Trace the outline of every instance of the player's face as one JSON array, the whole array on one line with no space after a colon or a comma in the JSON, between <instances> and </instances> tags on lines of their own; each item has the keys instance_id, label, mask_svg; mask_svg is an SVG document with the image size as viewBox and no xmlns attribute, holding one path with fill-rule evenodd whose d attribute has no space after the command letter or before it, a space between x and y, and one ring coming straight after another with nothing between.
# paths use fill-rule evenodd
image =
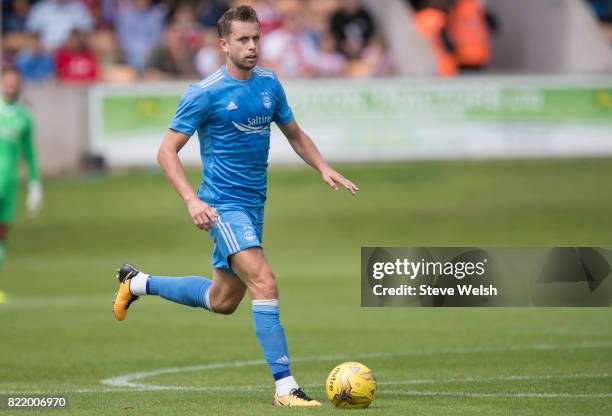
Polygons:
<instances>
[{"instance_id":1,"label":"player's face","mask_svg":"<svg viewBox=\"0 0 612 416\"><path fill-rule=\"evenodd\" d=\"M259 25L256 23L237 21L233 21L231 25L231 34L221 41L222 48L234 65L242 70L251 70L256 66L260 51L260 36Z\"/></svg>"},{"instance_id":2,"label":"player's face","mask_svg":"<svg viewBox=\"0 0 612 416\"><path fill-rule=\"evenodd\" d=\"M20 92L21 84L20 76L13 72L7 72L2 77L2 93L5 100L11 102L16 100Z\"/></svg>"}]
</instances>

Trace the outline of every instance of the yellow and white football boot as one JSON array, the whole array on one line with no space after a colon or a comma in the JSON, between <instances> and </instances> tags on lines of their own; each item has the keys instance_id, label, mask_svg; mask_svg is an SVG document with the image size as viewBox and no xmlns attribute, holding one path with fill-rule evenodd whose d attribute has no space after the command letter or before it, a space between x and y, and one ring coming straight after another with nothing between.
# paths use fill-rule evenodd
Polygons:
<instances>
[{"instance_id":1,"label":"yellow and white football boot","mask_svg":"<svg viewBox=\"0 0 612 416\"><path fill-rule=\"evenodd\" d=\"M275 394L273 401L273 405L277 406L286 407L316 407L321 406L320 402L311 398L300 388L292 389L289 394L282 396Z\"/></svg>"},{"instance_id":2,"label":"yellow and white football boot","mask_svg":"<svg viewBox=\"0 0 612 416\"><path fill-rule=\"evenodd\" d=\"M117 278L119 282L119 288L115 296L113 303L113 309L116 320L123 321L127 315L128 309L132 303L138 299L138 296L133 295L130 290L130 283L132 278L139 274L139 270L129 263L125 263L117 272Z\"/></svg>"}]
</instances>

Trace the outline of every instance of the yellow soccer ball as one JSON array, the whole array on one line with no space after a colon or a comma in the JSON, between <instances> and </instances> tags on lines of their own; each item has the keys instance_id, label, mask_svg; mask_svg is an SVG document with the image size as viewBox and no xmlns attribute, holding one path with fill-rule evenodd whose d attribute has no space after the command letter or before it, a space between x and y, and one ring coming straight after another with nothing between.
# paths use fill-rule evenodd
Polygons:
<instances>
[{"instance_id":1,"label":"yellow soccer ball","mask_svg":"<svg viewBox=\"0 0 612 416\"><path fill-rule=\"evenodd\" d=\"M329 399L337 408L343 408L362 409L368 407L375 398L376 388L376 379L373 372L366 366L358 362L345 362L335 367L330 373L326 382L326 391Z\"/></svg>"}]
</instances>

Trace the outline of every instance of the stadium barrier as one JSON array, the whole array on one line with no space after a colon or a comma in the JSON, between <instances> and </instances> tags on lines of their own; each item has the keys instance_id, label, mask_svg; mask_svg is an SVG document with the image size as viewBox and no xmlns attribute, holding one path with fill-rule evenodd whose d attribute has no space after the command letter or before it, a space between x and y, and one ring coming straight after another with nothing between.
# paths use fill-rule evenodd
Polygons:
<instances>
[{"instance_id":1,"label":"stadium barrier","mask_svg":"<svg viewBox=\"0 0 612 416\"><path fill-rule=\"evenodd\" d=\"M42 174L46 176L55 176L69 174L78 174L83 169L83 162L90 150L87 100L88 94L88 87L68 87L56 84L48 84L44 85L26 85L23 98L24 103L31 111L34 123L34 135L36 143L38 160Z\"/></svg>"},{"instance_id":2,"label":"stadium barrier","mask_svg":"<svg viewBox=\"0 0 612 416\"><path fill-rule=\"evenodd\" d=\"M285 82L285 88L298 122L311 135L326 157L334 161L371 161L433 159L567 157L612 155L612 77L463 77L449 80L432 79L330 80L298 80ZM104 157L110 167L152 166L156 164L155 153L185 86L184 82L125 86L100 85L90 89L89 106L90 152ZM270 163L291 163L299 161L277 128L273 126ZM199 164L198 140L191 140L182 154L187 164Z\"/></svg>"}]
</instances>

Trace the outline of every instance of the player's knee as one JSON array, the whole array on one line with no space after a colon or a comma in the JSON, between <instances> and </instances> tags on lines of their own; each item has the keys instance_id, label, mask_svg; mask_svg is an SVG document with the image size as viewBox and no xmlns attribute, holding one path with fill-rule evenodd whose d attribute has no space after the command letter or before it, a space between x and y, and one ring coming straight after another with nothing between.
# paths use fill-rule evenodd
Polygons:
<instances>
[{"instance_id":1,"label":"player's knee","mask_svg":"<svg viewBox=\"0 0 612 416\"><path fill-rule=\"evenodd\" d=\"M252 293L256 298L261 299L278 299L278 291L275 278L273 274L270 272L261 275L256 278L252 280L253 284L251 288Z\"/></svg>"},{"instance_id":2,"label":"player's knee","mask_svg":"<svg viewBox=\"0 0 612 416\"><path fill-rule=\"evenodd\" d=\"M211 306L213 311L218 314L229 315L235 312L239 305L244 295L244 288L243 290L232 293L219 294L211 298Z\"/></svg>"},{"instance_id":3,"label":"player's knee","mask_svg":"<svg viewBox=\"0 0 612 416\"><path fill-rule=\"evenodd\" d=\"M239 304L239 302L227 301L223 301L218 305L214 305L214 312L218 314L226 315L230 315L234 313L236 310Z\"/></svg>"},{"instance_id":4,"label":"player's knee","mask_svg":"<svg viewBox=\"0 0 612 416\"><path fill-rule=\"evenodd\" d=\"M278 292L274 275L271 268L263 256L252 262L245 268L242 271L241 277L246 284L252 296L256 299L278 299Z\"/></svg>"}]
</instances>

